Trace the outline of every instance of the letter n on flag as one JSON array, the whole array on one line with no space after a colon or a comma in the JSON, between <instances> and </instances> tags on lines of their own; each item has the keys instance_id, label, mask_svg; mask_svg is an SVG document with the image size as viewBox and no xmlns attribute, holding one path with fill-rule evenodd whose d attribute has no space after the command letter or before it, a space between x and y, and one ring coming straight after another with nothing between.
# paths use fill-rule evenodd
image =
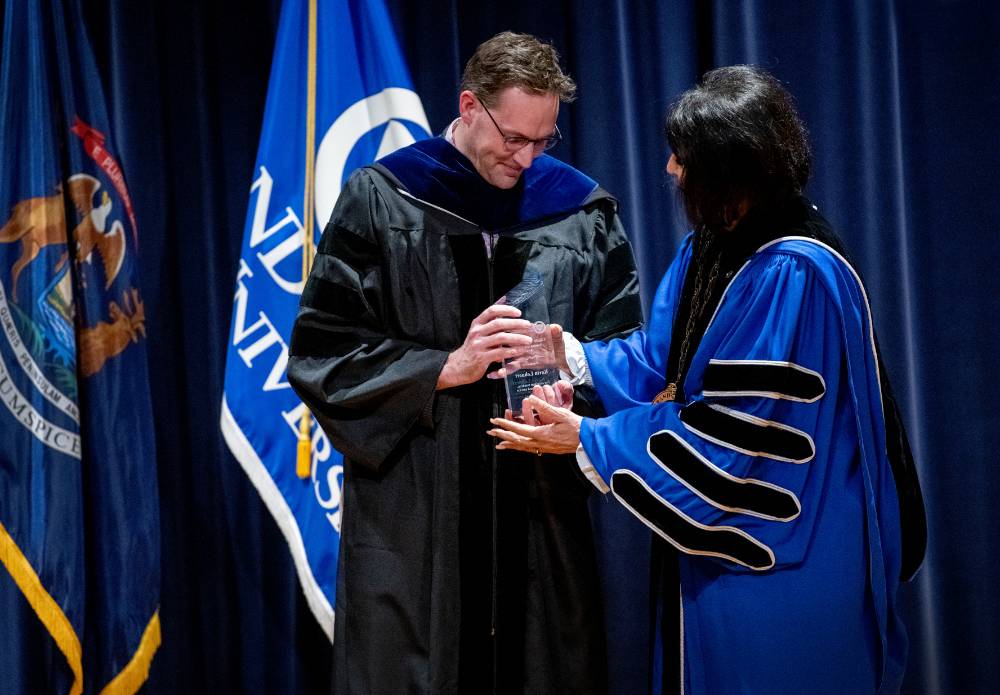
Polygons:
<instances>
[{"instance_id":1,"label":"letter n on flag","mask_svg":"<svg viewBox=\"0 0 1000 695\"><path fill-rule=\"evenodd\" d=\"M296 473L297 447L305 408L286 381L288 343L304 283L304 272L318 240L312 233L314 219L320 226L328 221L341 188L351 171L430 133L419 97L414 93L383 0L285 0L281 14L236 283L220 425L227 444L256 487L287 540L306 599L318 621L332 642L343 479L342 456L331 447L322 430L312 420L303 439L312 441L302 478Z\"/></svg>"},{"instance_id":2,"label":"letter n on flag","mask_svg":"<svg viewBox=\"0 0 1000 695\"><path fill-rule=\"evenodd\" d=\"M144 684L159 643L160 542L156 463L146 352L145 308L138 283L138 228L124 173L111 136L102 87L77 0L40 0L5 3L0 73L0 150L4 169L0 181L0 565L0 598L9 609L0 617L0 690L5 692L134 693ZM17 658L30 635L42 635L53 656Z\"/></svg>"}]
</instances>

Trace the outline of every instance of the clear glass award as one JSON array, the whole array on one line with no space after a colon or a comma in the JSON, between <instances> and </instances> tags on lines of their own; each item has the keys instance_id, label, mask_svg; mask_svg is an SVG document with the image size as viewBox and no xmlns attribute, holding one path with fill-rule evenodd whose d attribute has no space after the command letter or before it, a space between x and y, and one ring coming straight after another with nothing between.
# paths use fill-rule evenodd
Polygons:
<instances>
[{"instance_id":1,"label":"clear glass award","mask_svg":"<svg viewBox=\"0 0 1000 695\"><path fill-rule=\"evenodd\" d=\"M554 384L560 377L551 335L548 329L548 310L542 277L537 272L527 271L523 277L522 281L508 292L502 301L521 310L521 318L531 322L530 328L522 332L532 338L532 342L521 354L504 360L506 392L510 409L515 417L522 417L522 400L532 395L533 386Z\"/></svg>"}]
</instances>

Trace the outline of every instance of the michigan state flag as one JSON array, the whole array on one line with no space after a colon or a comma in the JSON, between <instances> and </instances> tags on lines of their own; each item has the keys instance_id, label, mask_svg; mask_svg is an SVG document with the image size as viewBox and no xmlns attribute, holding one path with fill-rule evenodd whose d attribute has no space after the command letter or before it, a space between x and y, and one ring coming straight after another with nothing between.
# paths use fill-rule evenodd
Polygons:
<instances>
[{"instance_id":1,"label":"michigan state flag","mask_svg":"<svg viewBox=\"0 0 1000 695\"><path fill-rule=\"evenodd\" d=\"M412 86L382 0L285 0L281 14L236 283L220 426L227 444L257 488L287 540L309 606L331 641L333 634L333 611L340 526L343 473L342 458L308 415L287 381L288 342L309 262L319 235L312 232L327 222L342 185L352 170L429 134L426 117ZM307 447L296 473L299 437Z\"/></svg>"},{"instance_id":2,"label":"michigan state flag","mask_svg":"<svg viewBox=\"0 0 1000 695\"><path fill-rule=\"evenodd\" d=\"M148 383L144 303L138 285L137 218L109 126L103 92L76 1L38 0L5 3L0 84L0 381L0 594L9 610L0 619L0 690L7 692L134 693L144 681L161 638L158 614L160 571L156 463ZM46 655L24 653L28 635L44 635Z\"/></svg>"}]
</instances>

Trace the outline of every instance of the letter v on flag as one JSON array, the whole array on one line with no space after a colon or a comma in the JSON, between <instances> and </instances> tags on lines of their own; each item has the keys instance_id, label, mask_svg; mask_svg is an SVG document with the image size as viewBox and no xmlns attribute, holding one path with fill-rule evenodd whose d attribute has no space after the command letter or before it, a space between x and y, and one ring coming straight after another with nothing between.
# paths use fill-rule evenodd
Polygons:
<instances>
[{"instance_id":1,"label":"letter v on flag","mask_svg":"<svg viewBox=\"0 0 1000 695\"><path fill-rule=\"evenodd\" d=\"M307 420L311 438L306 478L296 475L296 457L301 423L307 411L287 383L288 342L314 245L313 220L321 226L329 219L343 183L352 170L430 134L420 99L414 94L383 0L286 0L282 8L235 289L220 426L229 448L249 476L286 537L308 605L332 642L343 479L343 460L314 421Z\"/></svg>"}]
</instances>

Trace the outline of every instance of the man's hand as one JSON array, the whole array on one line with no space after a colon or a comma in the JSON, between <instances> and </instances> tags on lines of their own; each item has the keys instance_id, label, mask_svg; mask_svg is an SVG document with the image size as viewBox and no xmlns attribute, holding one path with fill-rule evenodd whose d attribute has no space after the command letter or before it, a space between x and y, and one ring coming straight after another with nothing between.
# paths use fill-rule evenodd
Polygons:
<instances>
[{"instance_id":1,"label":"man's hand","mask_svg":"<svg viewBox=\"0 0 1000 695\"><path fill-rule=\"evenodd\" d=\"M494 303L473 320L463 345L450 354L438 378L437 391L475 382L482 378L490 364L518 355L533 341L528 334L531 323L518 317L522 314L516 307Z\"/></svg>"},{"instance_id":2,"label":"man's hand","mask_svg":"<svg viewBox=\"0 0 1000 695\"><path fill-rule=\"evenodd\" d=\"M549 330L552 341L554 353L556 360L556 365L564 374L570 374L568 364L565 352L565 346L563 340L563 331L560 325L556 324L549 324ZM505 377L508 372L513 372L520 368L519 363L515 360L498 369L487 374L487 378L492 379L501 379Z\"/></svg>"},{"instance_id":3,"label":"man's hand","mask_svg":"<svg viewBox=\"0 0 1000 695\"><path fill-rule=\"evenodd\" d=\"M565 374L570 374L567 357L565 351L565 345L563 341L563 330L559 324L549 324L549 329L558 368Z\"/></svg>"}]
</instances>

